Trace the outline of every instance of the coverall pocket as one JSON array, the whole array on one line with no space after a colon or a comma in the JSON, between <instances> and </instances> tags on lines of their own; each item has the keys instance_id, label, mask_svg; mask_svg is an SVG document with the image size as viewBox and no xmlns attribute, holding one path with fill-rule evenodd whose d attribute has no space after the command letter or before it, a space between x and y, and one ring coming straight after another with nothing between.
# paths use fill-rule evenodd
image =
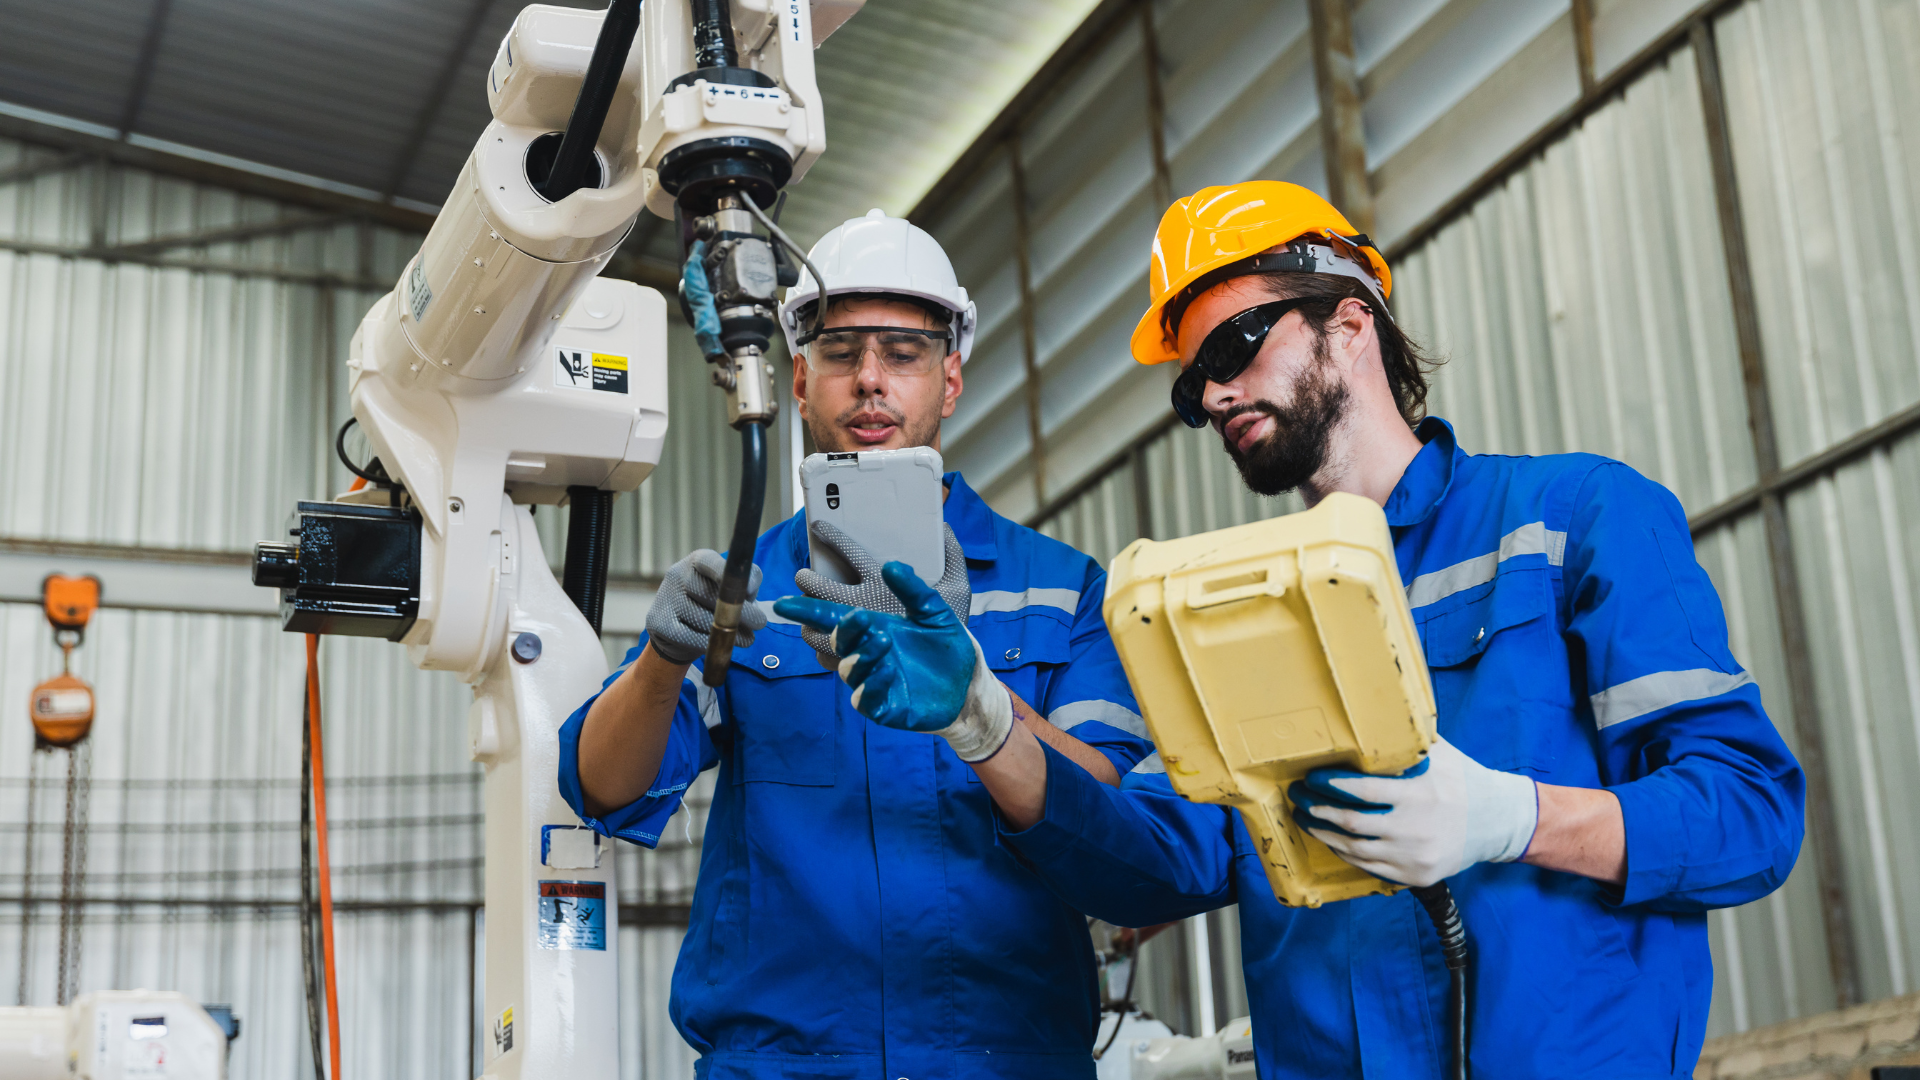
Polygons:
<instances>
[{"instance_id":1,"label":"coverall pocket","mask_svg":"<svg viewBox=\"0 0 1920 1080\"><path fill-rule=\"evenodd\" d=\"M1071 658L1071 648L1066 629L1056 618L1041 613L988 622L983 620L969 627L980 644L989 667L998 679L1037 712L1043 712L1048 677L1053 668L1067 663ZM970 784L980 784L977 772L967 767L964 771Z\"/></svg>"},{"instance_id":2,"label":"coverall pocket","mask_svg":"<svg viewBox=\"0 0 1920 1080\"><path fill-rule=\"evenodd\" d=\"M766 782L805 786L832 786L836 781L838 720L838 698L850 693L836 675L819 667L814 650L790 627L773 624L756 634L753 646L736 649L726 688L729 699L729 719L736 730L736 783Z\"/></svg>"},{"instance_id":3,"label":"coverall pocket","mask_svg":"<svg viewBox=\"0 0 1920 1080\"><path fill-rule=\"evenodd\" d=\"M1449 598L1420 614L1417 623L1435 694L1441 735L1481 764L1493 769L1547 771L1557 756L1553 743L1558 734L1533 721L1553 708L1570 708L1567 654L1559 634L1550 579L1545 568L1523 568L1499 573L1495 579Z\"/></svg>"}]
</instances>

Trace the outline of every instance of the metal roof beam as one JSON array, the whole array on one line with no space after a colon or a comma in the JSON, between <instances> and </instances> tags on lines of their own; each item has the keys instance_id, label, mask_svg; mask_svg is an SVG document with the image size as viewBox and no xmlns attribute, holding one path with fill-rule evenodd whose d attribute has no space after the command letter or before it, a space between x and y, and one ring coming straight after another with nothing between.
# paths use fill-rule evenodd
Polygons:
<instances>
[{"instance_id":1,"label":"metal roof beam","mask_svg":"<svg viewBox=\"0 0 1920 1080\"><path fill-rule=\"evenodd\" d=\"M0 138L71 152L82 158L100 158L124 167L134 168L317 210L345 214L406 231L426 233L435 215L358 196L153 148L10 115L0 114Z\"/></svg>"},{"instance_id":2,"label":"metal roof beam","mask_svg":"<svg viewBox=\"0 0 1920 1080\"><path fill-rule=\"evenodd\" d=\"M1029 459L1036 506L1045 504L1046 449L1042 411L1042 382L1039 367L1035 308L1036 302L1031 263L1031 232L1029 200L1024 169L1022 132L1016 128L1006 138L1006 154L1010 170L1011 199L1014 212L1016 262L1020 300L1019 310L1028 430L1030 441Z\"/></svg>"},{"instance_id":3,"label":"metal roof beam","mask_svg":"<svg viewBox=\"0 0 1920 1080\"><path fill-rule=\"evenodd\" d=\"M1594 45L1594 0L1571 0L1570 14L1576 49L1576 57L1582 97L1590 96L1595 93L1597 86Z\"/></svg>"},{"instance_id":4,"label":"metal roof beam","mask_svg":"<svg viewBox=\"0 0 1920 1080\"><path fill-rule=\"evenodd\" d=\"M1813 856L1830 974L1837 1004L1843 1009L1862 1000L1858 944L1852 928L1842 836L1810 642L1815 631L1808 618L1792 530L1780 484L1782 473L1765 353L1733 149L1726 88L1722 78L1718 45L1712 20L1703 14L1690 22L1687 39L1693 49L1708 146L1756 468L1762 492L1759 501L1796 740L1795 750L1806 782L1805 828Z\"/></svg>"},{"instance_id":5,"label":"metal roof beam","mask_svg":"<svg viewBox=\"0 0 1920 1080\"><path fill-rule=\"evenodd\" d=\"M390 291L394 283L391 279L362 277L329 271L221 261L168 257L142 252L129 252L110 247L77 246L5 239L0 239L0 252L90 260L111 263L128 263L163 269L180 269L245 277L263 277L286 283L316 285L380 292Z\"/></svg>"},{"instance_id":6,"label":"metal roof beam","mask_svg":"<svg viewBox=\"0 0 1920 1080\"><path fill-rule=\"evenodd\" d=\"M89 161L91 156L83 153L65 153L19 165L6 170L0 170L0 186L28 181L50 173L66 170Z\"/></svg>"},{"instance_id":7,"label":"metal roof beam","mask_svg":"<svg viewBox=\"0 0 1920 1080\"><path fill-rule=\"evenodd\" d=\"M146 32L136 64L134 78L118 126L121 138L125 139L132 131L144 106L147 93L150 86L159 48L171 10L172 0L154 0Z\"/></svg>"},{"instance_id":8,"label":"metal roof beam","mask_svg":"<svg viewBox=\"0 0 1920 1080\"><path fill-rule=\"evenodd\" d=\"M1141 44L1147 103L1147 123L1153 167L1153 189L1156 208L1170 208L1174 198L1170 164L1167 151L1164 90L1155 13L1154 0L1140 0Z\"/></svg>"},{"instance_id":9,"label":"metal roof beam","mask_svg":"<svg viewBox=\"0 0 1920 1080\"><path fill-rule=\"evenodd\" d=\"M300 216L200 230L115 245L102 249L101 257L124 257L128 255L157 252L171 248L220 244L331 226L349 220L344 214L301 215Z\"/></svg>"},{"instance_id":10,"label":"metal roof beam","mask_svg":"<svg viewBox=\"0 0 1920 1080\"><path fill-rule=\"evenodd\" d=\"M437 116L492 4L492 0L473 0L465 20L415 119L414 125L401 148L382 193L384 199L391 200L413 168L432 123Z\"/></svg>"},{"instance_id":11,"label":"metal roof beam","mask_svg":"<svg viewBox=\"0 0 1920 1080\"><path fill-rule=\"evenodd\" d=\"M1319 122L1329 199L1361 233L1372 234L1375 221L1374 197L1368 172L1363 116L1363 98L1356 63L1350 0L1308 0L1316 91L1320 114Z\"/></svg>"}]
</instances>

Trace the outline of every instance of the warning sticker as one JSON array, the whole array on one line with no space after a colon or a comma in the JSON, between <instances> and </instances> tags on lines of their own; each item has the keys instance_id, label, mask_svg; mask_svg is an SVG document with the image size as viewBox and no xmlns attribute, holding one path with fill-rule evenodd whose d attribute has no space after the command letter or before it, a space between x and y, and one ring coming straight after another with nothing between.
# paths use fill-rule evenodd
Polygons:
<instances>
[{"instance_id":1,"label":"warning sticker","mask_svg":"<svg viewBox=\"0 0 1920 1080\"><path fill-rule=\"evenodd\" d=\"M513 1048L513 1009L510 1005L502 1012L493 1025L492 1035L495 1046L494 1057L502 1056Z\"/></svg>"},{"instance_id":2,"label":"warning sticker","mask_svg":"<svg viewBox=\"0 0 1920 1080\"><path fill-rule=\"evenodd\" d=\"M599 353L563 346L556 346L555 385L627 394L628 388L629 357Z\"/></svg>"},{"instance_id":3,"label":"warning sticker","mask_svg":"<svg viewBox=\"0 0 1920 1080\"><path fill-rule=\"evenodd\" d=\"M543 880L538 882L538 942L541 948L559 950L606 950L606 886L604 882Z\"/></svg>"},{"instance_id":4,"label":"warning sticker","mask_svg":"<svg viewBox=\"0 0 1920 1080\"><path fill-rule=\"evenodd\" d=\"M416 257L408 276L407 289L409 306L414 322L420 322L435 296L428 284L424 270L424 257Z\"/></svg>"}]
</instances>

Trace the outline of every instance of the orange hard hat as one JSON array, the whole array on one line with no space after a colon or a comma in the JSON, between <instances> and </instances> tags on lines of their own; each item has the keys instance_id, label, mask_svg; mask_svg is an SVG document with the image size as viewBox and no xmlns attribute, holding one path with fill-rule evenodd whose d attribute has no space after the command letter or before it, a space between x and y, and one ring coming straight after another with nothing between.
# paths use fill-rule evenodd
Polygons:
<instances>
[{"instance_id":1,"label":"orange hard hat","mask_svg":"<svg viewBox=\"0 0 1920 1080\"><path fill-rule=\"evenodd\" d=\"M1254 180L1226 186L1209 187L1172 204L1161 219L1151 250L1151 303L1133 333L1131 347L1134 357L1145 365L1180 359L1175 342L1162 323L1165 304L1202 278L1246 261L1248 274L1277 269L1346 274L1359 279L1384 302L1391 293L1391 272L1375 245L1326 200L1305 187L1285 182ZM1325 244L1317 261L1302 248L1293 262L1276 266L1254 258L1296 240Z\"/></svg>"}]
</instances>

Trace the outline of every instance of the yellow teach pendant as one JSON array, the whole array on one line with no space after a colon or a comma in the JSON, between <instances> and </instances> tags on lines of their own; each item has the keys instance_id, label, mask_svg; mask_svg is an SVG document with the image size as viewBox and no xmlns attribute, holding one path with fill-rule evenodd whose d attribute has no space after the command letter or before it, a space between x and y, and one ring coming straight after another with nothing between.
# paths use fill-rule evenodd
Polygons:
<instances>
[{"instance_id":1,"label":"yellow teach pendant","mask_svg":"<svg viewBox=\"0 0 1920 1080\"><path fill-rule=\"evenodd\" d=\"M1171 541L1138 540L1119 554L1111 567L1103 612L1173 788L1190 800L1239 808L1280 902L1309 907L1362 895L1392 893L1398 888L1350 865L1296 826L1288 813L1287 786L1315 767L1332 766L1379 774L1396 774L1422 761L1435 735L1436 710L1426 667L1394 557L1391 533L1380 506L1363 497L1337 492L1306 512Z\"/></svg>"}]
</instances>

